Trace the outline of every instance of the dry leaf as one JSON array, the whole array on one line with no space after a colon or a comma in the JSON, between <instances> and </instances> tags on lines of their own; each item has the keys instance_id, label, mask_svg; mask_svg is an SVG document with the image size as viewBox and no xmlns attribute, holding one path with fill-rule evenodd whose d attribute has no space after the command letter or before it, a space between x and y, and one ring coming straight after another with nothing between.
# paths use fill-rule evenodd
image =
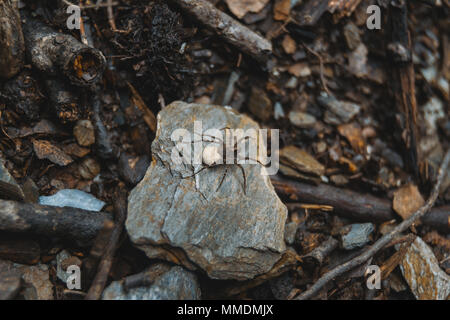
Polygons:
<instances>
[{"instance_id":1,"label":"dry leaf","mask_svg":"<svg viewBox=\"0 0 450 320\"><path fill-rule=\"evenodd\" d=\"M393 208L404 220L408 218L416 211L423 206L425 202L420 193L416 185L409 184L409 185L404 186L397 190L394 194L393 204Z\"/></svg>"},{"instance_id":2,"label":"dry leaf","mask_svg":"<svg viewBox=\"0 0 450 320\"><path fill-rule=\"evenodd\" d=\"M348 140L354 151L359 153L362 154L365 152L365 141L362 132L361 128L356 124L355 123L351 123L349 124L345 124L338 126L338 130L340 134Z\"/></svg>"},{"instance_id":3,"label":"dry leaf","mask_svg":"<svg viewBox=\"0 0 450 320\"><path fill-rule=\"evenodd\" d=\"M240 19L241 18L242 18L249 12L257 13L261 11L269 1L270 0L226 0L226 2L230 10L234 15Z\"/></svg>"},{"instance_id":4,"label":"dry leaf","mask_svg":"<svg viewBox=\"0 0 450 320\"><path fill-rule=\"evenodd\" d=\"M295 41L288 35L286 35L283 40L282 43L283 48L286 53L289 54L293 54L295 51L297 46Z\"/></svg>"},{"instance_id":5,"label":"dry leaf","mask_svg":"<svg viewBox=\"0 0 450 320\"><path fill-rule=\"evenodd\" d=\"M291 0L276 0L274 7L274 20L283 21L287 20L289 18L291 6Z\"/></svg>"},{"instance_id":6,"label":"dry leaf","mask_svg":"<svg viewBox=\"0 0 450 320\"><path fill-rule=\"evenodd\" d=\"M56 164L61 166L65 166L73 162L73 159L56 146L45 140L33 140L33 147L36 154L39 159L47 159Z\"/></svg>"},{"instance_id":7,"label":"dry leaf","mask_svg":"<svg viewBox=\"0 0 450 320\"><path fill-rule=\"evenodd\" d=\"M311 70L307 64L305 63L298 63L293 65L288 68L288 72L296 77L305 77L311 75Z\"/></svg>"}]
</instances>

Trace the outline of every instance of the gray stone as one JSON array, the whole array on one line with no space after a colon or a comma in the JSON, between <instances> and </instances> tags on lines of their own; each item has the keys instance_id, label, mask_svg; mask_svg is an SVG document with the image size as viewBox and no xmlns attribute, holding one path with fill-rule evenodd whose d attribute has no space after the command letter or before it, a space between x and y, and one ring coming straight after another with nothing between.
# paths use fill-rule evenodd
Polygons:
<instances>
[{"instance_id":1,"label":"gray stone","mask_svg":"<svg viewBox=\"0 0 450 320\"><path fill-rule=\"evenodd\" d=\"M287 223L285 229L285 242L289 245L293 245L295 239L295 235L298 227L298 223L292 221L292 222Z\"/></svg>"},{"instance_id":2,"label":"gray stone","mask_svg":"<svg viewBox=\"0 0 450 320\"><path fill-rule=\"evenodd\" d=\"M184 128L192 134L194 121L202 121L203 131L212 128L260 128L252 119L231 109L218 106L174 102L162 110L158 115L158 127L155 140L152 145L153 160L144 178L131 192L128 200L128 213L126 228L132 242L151 258L161 258L174 262L183 264L190 269L200 267L213 279L250 279L270 271L285 250L284 229L287 213L287 209L277 196L268 176L262 174L266 169L259 164L243 164L246 176L247 186L245 194L243 188L243 174L237 165L219 165L204 169L193 177L193 172L198 172L204 165L192 165L181 162L172 161L171 154L175 145L170 136L175 129ZM218 189L226 167L228 171L222 184ZM196 134L195 141L202 140Z\"/></svg>"},{"instance_id":3,"label":"gray stone","mask_svg":"<svg viewBox=\"0 0 450 320\"><path fill-rule=\"evenodd\" d=\"M356 49L361 42L359 31L358 27L354 24L351 21L344 26L343 33L346 40L348 46L350 50L352 50Z\"/></svg>"},{"instance_id":4,"label":"gray stone","mask_svg":"<svg viewBox=\"0 0 450 320\"><path fill-rule=\"evenodd\" d=\"M316 122L316 118L310 114L298 111L291 111L289 114L289 119L292 124L300 128L310 128L314 126Z\"/></svg>"},{"instance_id":5,"label":"gray stone","mask_svg":"<svg viewBox=\"0 0 450 320\"><path fill-rule=\"evenodd\" d=\"M56 257L57 269L57 277L62 281L65 283L67 282L67 278L70 276L62 267L62 262L67 259L71 257L70 253L66 250L62 250Z\"/></svg>"},{"instance_id":6,"label":"gray stone","mask_svg":"<svg viewBox=\"0 0 450 320\"><path fill-rule=\"evenodd\" d=\"M361 224L354 224L346 226L342 229L341 234L341 244L343 249L350 250L357 248L362 247L370 241L370 235L375 229L373 223L365 223Z\"/></svg>"},{"instance_id":7,"label":"gray stone","mask_svg":"<svg viewBox=\"0 0 450 320\"><path fill-rule=\"evenodd\" d=\"M285 117L285 114L282 106L280 102L276 102L274 106L274 116L275 120L278 120Z\"/></svg>"},{"instance_id":8,"label":"gray stone","mask_svg":"<svg viewBox=\"0 0 450 320\"><path fill-rule=\"evenodd\" d=\"M56 256L57 272L57 276L63 283L67 283L68 278L73 274L71 273L66 271L69 266L74 265L81 267L81 261L78 257L74 256L72 256L67 250L63 250Z\"/></svg>"},{"instance_id":9,"label":"gray stone","mask_svg":"<svg viewBox=\"0 0 450 320\"><path fill-rule=\"evenodd\" d=\"M0 158L0 181L9 184L9 189L15 194L18 199L12 198L6 194L2 193L0 193L0 197L9 199L18 200L21 198L23 199L24 197L23 191L9 172L5 165L5 163L4 159Z\"/></svg>"},{"instance_id":10,"label":"gray stone","mask_svg":"<svg viewBox=\"0 0 450 320\"><path fill-rule=\"evenodd\" d=\"M5 162L1 157L0 160L0 181L1 181L17 186L19 189L19 186L15 180L8 171L5 166Z\"/></svg>"},{"instance_id":11,"label":"gray stone","mask_svg":"<svg viewBox=\"0 0 450 320\"><path fill-rule=\"evenodd\" d=\"M416 237L416 239L408 249L400 265L400 268L405 279L416 298L420 300L447 300L450 294L450 276L443 271L439 266L439 263L430 247L419 237Z\"/></svg>"},{"instance_id":12,"label":"gray stone","mask_svg":"<svg viewBox=\"0 0 450 320\"><path fill-rule=\"evenodd\" d=\"M15 298L21 288L21 278L20 273L9 270L5 270L7 269L3 267L0 260L0 300L9 300Z\"/></svg>"},{"instance_id":13,"label":"gray stone","mask_svg":"<svg viewBox=\"0 0 450 320\"><path fill-rule=\"evenodd\" d=\"M295 278L291 272L287 272L282 275L281 276L276 278L269 281L269 285L273 295L277 300L287 300L287 299L289 295L295 288Z\"/></svg>"},{"instance_id":14,"label":"gray stone","mask_svg":"<svg viewBox=\"0 0 450 320\"><path fill-rule=\"evenodd\" d=\"M105 300L196 300L200 299L200 288L196 276L192 273L185 270L181 267L175 266L168 271L161 275L148 287L140 287L132 288L125 292L121 281L114 281L104 291L102 299Z\"/></svg>"},{"instance_id":15,"label":"gray stone","mask_svg":"<svg viewBox=\"0 0 450 320\"><path fill-rule=\"evenodd\" d=\"M316 99L322 106L326 108L324 121L330 124L339 125L345 123L347 123L355 117L359 113L361 108L359 105L349 102L340 101L333 97L327 95L325 96L320 96Z\"/></svg>"}]
</instances>

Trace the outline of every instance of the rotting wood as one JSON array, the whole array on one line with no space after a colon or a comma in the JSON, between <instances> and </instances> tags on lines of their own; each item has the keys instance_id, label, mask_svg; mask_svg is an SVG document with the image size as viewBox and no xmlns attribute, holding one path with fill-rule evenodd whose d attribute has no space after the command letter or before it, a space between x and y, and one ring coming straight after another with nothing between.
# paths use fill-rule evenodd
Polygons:
<instances>
[{"instance_id":1,"label":"rotting wood","mask_svg":"<svg viewBox=\"0 0 450 320\"><path fill-rule=\"evenodd\" d=\"M89 86L101 79L104 70L106 65L106 60L103 54L97 49L88 46L80 42L72 36L67 34L57 32L37 19L25 16L25 23L23 24L24 36L27 54L33 65L40 70L55 75L61 72L74 84L80 86Z\"/></svg>"}]
</instances>

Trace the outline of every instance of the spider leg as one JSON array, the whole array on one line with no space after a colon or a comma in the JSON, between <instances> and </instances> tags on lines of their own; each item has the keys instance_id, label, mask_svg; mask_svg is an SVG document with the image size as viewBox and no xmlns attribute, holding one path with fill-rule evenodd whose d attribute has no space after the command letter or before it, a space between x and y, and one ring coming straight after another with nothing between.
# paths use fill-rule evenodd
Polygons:
<instances>
[{"instance_id":1,"label":"spider leg","mask_svg":"<svg viewBox=\"0 0 450 320\"><path fill-rule=\"evenodd\" d=\"M214 141L202 140L202 142L218 143L223 143L221 139L217 137L210 135L203 134L203 138L204 137L212 138L213 140Z\"/></svg>"},{"instance_id":2,"label":"spider leg","mask_svg":"<svg viewBox=\"0 0 450 320\"><path fill-rule=\"evenodd\" d=\"M205 169L209 167L205 166L203 167L192 175L184 177L182 175L182 179L184 179L191 178L195 176L201 172Z\"/></svg>"},{"instance_id":3,"label":"spider leg","mask_svg":"<svg viewBox=\"0 0 450 320\"><path fill-rule=\"evenodd\" d=\"M245 171L242 165L240 164L236 164L241 170L243 175L244 183L244 193L246 196L246 176Z\"/></svg>"},{"instance_id":4,"label":"spider leg","mask_svg":"<svg viewBox=\"0 0 450 320\"><path fill-rule=\"evenodd\" d=\"M221 180L217 189L216 188L216 192L218 191L223 183L225 178L228 171L228 167L226 166L225 165L225 170Z\"/></svg>"}]
</instances>

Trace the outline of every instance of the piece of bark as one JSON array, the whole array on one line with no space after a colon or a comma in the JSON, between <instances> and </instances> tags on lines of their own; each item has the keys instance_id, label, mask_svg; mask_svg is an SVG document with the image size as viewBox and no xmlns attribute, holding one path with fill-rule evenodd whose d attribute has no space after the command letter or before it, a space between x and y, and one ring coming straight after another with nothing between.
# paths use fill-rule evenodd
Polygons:
<instances>
[{"instance_id":1,"label":"piece of bark","mask_svg":"<svg viewBox=\"0 0 450 320\"><path fill-rule=\"evenodd\" d=\"M35 234L45 236L62 238L74 241L81 245L89 245L94 239L103 226L104 222L109 219L108 214L101 212L96 212L68 207L62 207L46 206L35 204L29 204L12 201L0 200L0 231L27 233Z\"/></svg>"},{"instance_id":2,"label":"piece of bark","mask_svg":"<svg viewBox=\"0 0 450 320\"><path fill-rule=\"evenodd\" d=\"M417 126L417 108L415 90L415 79L414 68L412 59L411 38L408 28L407 6L406 1L402 0L390 1L389 12L389 16L391 32L389 32L390 38L387 48L391 63L391 81L395 104L396 107L401 116L397 120L402 131L401 135L406 152L405 151L406 162L411 172L418 176L418 150L417 141L418 137Z\"/></svg>"},{"instance_id":3,"label":"piece of bark","mask_svg":"<svg viewBox=\"0 0 450 320\"><path fill-rule=\"evenodd\" d=\"M9 260L17 263L30 265L38 263L40 258L40 247L38 243L34 241L27 239L22 239L15 235L1 233L0 238L0 259Z\"/></svg>"},{"instance_id":4,"label":"piece of bark","mask_svg":"<svg viewBox=\"0 0 450 320\"><path fill-rule=\"evenodd\" d=\"M104 70L106 65L106 60L103 54L99 50L81 43L77 39L70 35L58 32L54 30L40 21L29 16L24 16L25 20L23 27L26 49L28 57L34 66L41 71L56 75L62 72L70 81L73 84L80 86L89 86L101 79Z\"/></svg>"},{"instance_id":5,"label":"piece of bark","mask_svg":"<svg viewBox=\"0 0 450 320\"><path fill-rule=\"evenodd\" d=\"M19 72L23 66L25 49L20 17L17 6L17 1L9 0L0 0L0 78L11 78Z\"/></svg>"},{"instance_id":6,"label":"piece of bark","mask_svg":"<svg viewBox=\"0 0 450 320\"><path fill-rule=\"evenodd\" d=\"M316 186L285 179L278 176L272 176L271 180L278 194L287 197L292 200L324 205L329 205L334 208L333 212L339 215L353 219L357 221L378 222L388 221L397 218L397 214L392 210L392 204L389 200L376 197L368 194L364 194L323 184ZM436 228L447 233L450 229L450 206L435 207L421 220L423 224Z\"/></svg>"},{"instance_id":7,"label":"piece of bark","mask_svg":"<svg viewBox=\"0 0 450 320\"><path fill-rule=\"evenodd\" d=\"M272 46L271 42L246 27L228 15L219 10L210 2L203 0L171 0L188 13L193 16L205 25L213 30L228 42L263 64L267 61L268 56L272 51Z\"/></svg>"}]
</instances>

